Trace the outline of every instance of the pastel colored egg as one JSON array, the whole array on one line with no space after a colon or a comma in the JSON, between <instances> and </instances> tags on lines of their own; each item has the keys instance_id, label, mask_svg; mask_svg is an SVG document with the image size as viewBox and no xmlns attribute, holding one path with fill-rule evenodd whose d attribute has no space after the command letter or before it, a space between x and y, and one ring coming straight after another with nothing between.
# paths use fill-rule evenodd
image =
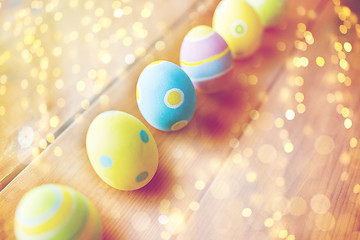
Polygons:
<instances>
[{"instance_id":1,"label":"pastel colored egg","mask_svg":"<svg viewBox=\"0 0 360 240\"><path fill-rule=\"evenodd\" d=\"M182 42L180 53L180 63L182 68L188 75L196 88L208 92L214 92L223 88L228 84L231 77L231 71L233 67L233 61L231 52L225 40L209 26L200 25L189 31Z\"/></svg>"},{"instance_id":2,"label":"pastel colored egg","mask_svg":"<svg viewBox=\"0 0 360 240\"><path fill-rule=\"evenodd\" d=\"M159 130L166 131L176 131L186 126L194 115L196 104L196 93L193 85L187 74L179 67L175 64L167 61L157 61L148 65L142 72L139 77L136 90L137 102L140 112L148 123Z\"/></svg>"},{"instance_id":3,"label":"pastel colored egg","mask_svg":"<svg viewBox=\"0 0 360 240\"><path fill-rule=\"evenodd\" d=\"M259 15L260 18L262 22L263 26L267 27L275 25L281 18L284 12L287 0L246 0L248 4L252 6Z\"/></svg>"},{"instance_id":4,"label":"pastel colored egg","mask_svg":"<svg viewBox=\"0 0 360 240\"><path fill-rule=\"evenodd\" d=\"M96 240L101 239L102 231L101 221L98 213L93 204L83 195L71 188L62 185L46 184L37 187L26 193L20 201L16 209L14 226L15 234L17 239L37 240L50 239L56 240L71 239Z\"/></svg>"},{"instance_id":5,"label":"pastel colored egg","mask_svg":"<svg viewBox=\"0 0 360 240\"><path fill-rule=\"evenodd\" d=\"M124 112L118 111L108 111L100 114L93 120L89 127L86 138L86 146L89 159L95 171L100 177L104 181L111 186L120 190L136 190L146 185L154 176L158 166L158 150L154 139L151 133L143 123L133 116Z\"/></svg>"},{"instance_id":6,"label":"pastel colored egg","mask_svg":"<svg viewBox=\"0 0 360 240\"><path fill-rule=\"evenodd\" d=\"M229 46L234 58L237 59L245 58L251 55L259 48L262 39L263 29L260 18L254 9L243 0L222 0L216 8L213 18L213 29L223 37Z\"/></svg>"}]
</instances>

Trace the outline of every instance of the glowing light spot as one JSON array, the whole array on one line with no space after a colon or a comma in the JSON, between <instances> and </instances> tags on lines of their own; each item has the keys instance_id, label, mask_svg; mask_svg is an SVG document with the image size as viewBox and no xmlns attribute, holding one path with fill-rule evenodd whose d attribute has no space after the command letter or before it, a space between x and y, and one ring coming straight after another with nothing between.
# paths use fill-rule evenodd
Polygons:
<instances>
[{"instance_id":1,"label":"glowing light spot","mask_svg":"<svg viewBox=\"0 0 360 240\"><path fill-rule=\"evenodd\" d=\"M349 65L348 62L344 59L340 59L340 60L339 64L342 69L346 71L350 70L349 69Z\"/></svg>"},{"instance_id":2,"label":"glowing light spot","mask_svg":"<svg viewBox=\"0 0 360 240\"><path fill-rule=\"evenodd\" d=\"M300 216L306 213L307 208L307 204L305 200L303 198L299 197L295 197L290 200L289 207L289 213L294 216Z\"/></svg>"},{"instance_id":3,"label":"glowing light spot","mask_svg":"<svg viewBox=\"0 0 360 240\"><path fill-rule=\"evenodd\" d=\"M344 50L347 52L351 52L352 50L352 46L349 42L345 42L344 45Z\"/></svg>"},{"instance_id":4,"label":"glowing light spot","mask_svg":"<svg viewBox=\"0 0 360 240\"><path fill-rule=\"evenodd\" d=\"M205 182L201 180L199 180L195 182L195 185L194 185L197 190L203 190L205 187Z\"/></svg>"},{"instance_id":5,"label":"glowing light spot","mask_svg":"<svg viewBox=\"0 0 360 240\"><path fill-rule=\"evenodd\" d=\"M268 144L263 144L259 149L257 155L260 161L264 163L270 163L275 161L278 155L277 152L276 148L272 145Z\"/></svg>"},{"instance_id":6,"label":"glowing light spot","mask_svg":"<svg viewBox=\"0 0 360 240\"><path fill-rule=\"evenodd\" d=\"M295 84L298 86L302 86L304 83L304 79L302 77L298 76L295 78Z\"/></svg>"},{"instance_id":7,"label":"glowing light spot","mask_svg":"<svg viewBox=\"0 0 360 240\"><path fill-rule=\"evenodd\" d=\"M288 235L288 231L286 230L281 230L278 235L280 239L285 239Z\"/></svg>"},{"instance_id":8,"label":"glowing light spot","mask_svg":"<svg viewBox=\"0 0 360 240\"><path fill-rule=\"evenodd\" d=\"M280 128L282 128L284 125L284 120L281 118L276 118L275 121L275 127Z\"/></svg>"},{"instance_id":9,"label":"glowing light spot","mask_svg":"<svg viewBox=\"0 0 360 240\"><path fill-rule=\"evenodd\" d=\"M286 50L286 44L284 42L280 41L281 42L277 42L277 49L282 52Z\"/></svg>"},{"instance_id":10,"label":"glowing light spot","mask_svg":"<svg viewBox=\"0 0 360 240\"><path fill-rule=\"evenodd\" d=\"M251 85L256 85L258 83L258 79L257 76L253 75L250 75L248 78L248 83Z\"/></svg>"},{"instance_id":11,"label":"glowing light spot","mask_svg":"<svg viewBox=\"0 0 360 240\"><path fill-rule=\"evenodd\" d=\"M244 208L242 211L242 216L246 218L250 217L252 214L252 210L249 208Z\"/></svg>"},{"instance_id":12,"label":"glowing light spot","mask_svg":"<svg viewBox=\"0 0 360 240\"><path fill-rule=\"evenodd\" d=\"M267 218L264 222L264 226L269 228L273 226L274 224L274 220L271 218Z\"/></svg>"},{"instance_id":13,"label":"glowing light spot","mask_svg":"<svg viewBox=\"0 0 360 240\"><path fill-rule=\"evenodd\" d=\"M49 122L51 127L56 128L58 125L60 121L58 116L55 116L51 117Z\"/></svg>"},{"instance_id":14,"label":"glowing light spot","mask_svg":"<svg viewBox=\"0 0 360 240\"><path fill-rule=\"evenodd\" d=\"M160 215L158 219L159 223L163 225L167 224L169 222L169 218L165 215Z\"/></svg>"},{"instance_id":15,"label":"glowing light spot","mask_svg":"<svg viewBox=\"0 0 360 240\"><path fill-rule=\"evenodd\" d=\"M348 30L346 26L344 25L340 25L339 28L340 32L345 35L346 33L347 35Z\"/></svg>"},{"instance_id":16,"label":"glowing light spot","mask_svg":"<svg viewBox=\"0 0 360 240\"><path fill-rule=\"evenodd\" d=\"M54 150L54 154L56 157L60 157L62 155L63 151L62 151L61 147L57 146L57 148L56 146Z\"/></svg>"},{"instance_id":17,"label":"glowing light spot","mask_svg":"<svg viewBox=\"0 0 360 240\"><path fill-rule=\"evenodd\" d=\"M352 120L348 118L347 117L344 121L344 125L346 129L350 129L352 126Z\"/></svg>"},{"instance_id":18,"label":"glowing light spot","mask_svg":"<svg viewBox=\"0 0 360 240\"><path fill-rule=\"evenodd\" d=\"M339 42L335 42L334 45L334 49L339 52L340 51L342 50L342 44Z\"/></svg>"},{"instance_id":19,"label":"glowing light spot","mask_svg":"<svg viewBox=\"0 0 360 240\"><path fill-rule=\"evenodd\" d=\"M35 136L34 132L32 128L28 126L23 126L25 127L22 127L18 134L17 140L21 148L26 148L30 147L33 142Z\"/></svg>"},{"instance_id":20,"label":"glowing light spot","mask_svg":"<svg viewBox=\"0 0 360 240\"><path fill-rule=\"evenodd\" d=\"M197 211L198 210L200 206L198 202L194 201L193 201L189 204L189 208L193 211Z\"/></svg>"},{"instance_id":21,"label":"glowing light spot","mask_svg":"<svg viewBox=\"0 0 360 240\"><path fill-rule=\"evenodd\" d=\"M288 142L284 145L284 151L287 153L291 153L293 151L294 147L292 143Z\"/></svg>"},{"instance_id":22,"label":"glowing light spot","mask_svg":"<svg viewBox=\"0 0 360 240\"><path fill-rule=\"evenodd\" d=\"M331 213L327 212L328 213L321 214L316 216L315 219L315 225L319 230L324 231L329 231L333 229L335 225L335 219Z\"/></svg>"},{"instance_id":23,"label":"glowing light spot","mask_svg":"<svg viewBox=\"0 0 360 240\"><path fill-rule=\"evenodd\" d=\"M312 211L313 211L318 214L325 214L330 208L330 201L328 197L322 194L315 194L311 199L310 204Z\"/></svg>"},{"instance_id":24,"label":"glowing light spot","mask_svg":"<svg viewBox=\"0 0 360 240\"><path fill-rule=\"evenodd\" d=\"M306 106L305 105L301 103L302 104L298 104L297 106L297 110L299 114L303 114L306 110Z\"/></svg>"},{"instance_id":25,"label":"glowing light spot","mask_svg":"<svg viewBox=\"0 0 360 240\"><path fill-rule=\"evenodd\" d=\"M351 148L355 148L357 146L358 142L358 140L354 137L350 139L350 143L349 143Z\"/></svg>"},{"instance_id":26,"label":"glowing light spot","mask_svg":"<svg viewBox=\"0 0 360 240\"><path fill-rule=\"evenodd\" d=\"M344 107L341 112L341 113L344 118L349 117L350 113L350 109L345 107Z\"/></svg>"},{"instance_id":27,"label":"glowing light spot","mask_svg":"<svg viewBox=\"0 0 360 240\"><path fill-rule=\"evenodd\" d=\"M291 120L293 120L295 117L295 112L291 109L290 109L286 111L285 115L286 119Z\"/></svg>"},{"instance_id":28,"label":"glowing light spot","mask_svg":"<svg viewBox=\"0 0 360 240\"><path fill-rule=\"evenodd\" d=\"M316 59L316 63L319 67L323 67L325 65L325 61L324 58L320 57L317 57Z\"/></svg>"},{"instance_id":29,"label":"glowing light spot","mask_svg":"<svg viewBox=\"0 0 360 240\"><path fill-rule=\"evenodd\" d=\"M300 92L297 92L295 95L295 100L300 103L304 101L304 94Z\"/></svg>"},{"instance_id":30,"label":"glowing light spot","mask_svg":"<svg viewBox=\"0 0 360 240\"><path fill-rule=\"evenodd\" d=\"M246 176L246 180L251 183L256 181L257 177L257 174L253 171L249 172Z\"/></svg>"},{"instance_id":31,"label":"glowing light spot","mask_svg":"<svg viewBox=\"0 0 360 240\"><path fill-rule=\"evenodd\" d=\"M360 184L355 184L353 188L353 193L356 194L360 193Z\"/></svg>"}]
</instances>

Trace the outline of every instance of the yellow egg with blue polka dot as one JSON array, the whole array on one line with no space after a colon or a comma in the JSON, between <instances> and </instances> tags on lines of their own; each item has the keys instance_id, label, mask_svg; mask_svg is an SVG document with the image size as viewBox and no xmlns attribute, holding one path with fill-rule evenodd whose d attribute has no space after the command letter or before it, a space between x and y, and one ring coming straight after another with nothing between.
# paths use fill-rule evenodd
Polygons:
<instances>
[{"instance_id":1,"label":"yellow egg with blue polka dot","mask_svg":"<svg viewBox=\"0 0 360 240\"><path fill-rule=\"evenodd\" d=\"M157 61L148 65L142 72L139 77L136 89L137 104L142 115L149 124L158 129L164 131L174 131L184 128L190 121L194 114L196 106L196 94L194 86L189 77L180 67L173 63L166 61Z\"/></svg>"},{"instance_id":2,"label":"yellow egg with blue polka dot","mask_svg":"<svg viewBox=\"0 0 360 240\"><path fill-rule=\"evenodd\" d=\"M102 227L99 215L93 204L83 195L71 188L62 185L50 184L46 184L34 188L25 194L18 204L15 214L14 229L16 238L20 240L39 240L48 239L59 240L68 239L91 240L96 240L101 239L102 233Z\"/></svg>"},{"instance_id":3,"label":"yellow egg with blue polka dot","mask_svg":"<svg viewBox=\"0 0 360 240\"><path fill-rule=\"evenodd\" d=\"M246 58L255 52L259 47L261 43L263 31L261 20L256 11L243 0L223 0L218 4L213 17L213 29L223 37L229 46L234 58L237 59Z\"/></svg>"},{"instance_id":4,"label":"yellow egg with blue polka dot","mask_svg":"<svg viewBox=\"0 0 360 240\"><path fill-rule=\"evenodd\" d=\"M138 189L148 184L155 174L158 166L158 148L152 135L145 125L139 120L133 116L124 112L118 111L108 111L100 114L93 120L89 127L86 138L86 147L89 159L95 171L104 182L117 189L129 191Z\"/></svg>"},{"instance_id":5,"label":"yellow egg with blue polka dot","mask_svg":"<svg viewBox=\"0 0 360 240\"><path fill-rule=\"evenodd\" d=\"M229 85L232 73L233 64L233 60L231 52L225 40L209 26L201 25L195 27L188 32L182 43L180 51L180 63L182 68L188 75L196 88L206 92L213 92L221 90Z\"/></svg>"}]
</instances>

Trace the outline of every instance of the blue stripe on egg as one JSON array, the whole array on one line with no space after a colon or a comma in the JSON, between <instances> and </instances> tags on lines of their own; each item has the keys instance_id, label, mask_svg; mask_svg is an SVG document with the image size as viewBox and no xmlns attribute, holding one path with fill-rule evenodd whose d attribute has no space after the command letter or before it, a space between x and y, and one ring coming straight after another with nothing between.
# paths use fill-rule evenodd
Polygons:
<instances>
[{"instance_id":1,"label":"blue stripe on egg","mask_svg":"<svg viewBox=\"0 0 360 240\"><path fill-rule=\"evenodd\" d=\"M99 161L100 159L100 163L104 168L108 168L112 167L113 163L113 161L111 157L107 155L101 155Z\"/></svg>"}]
</instances>

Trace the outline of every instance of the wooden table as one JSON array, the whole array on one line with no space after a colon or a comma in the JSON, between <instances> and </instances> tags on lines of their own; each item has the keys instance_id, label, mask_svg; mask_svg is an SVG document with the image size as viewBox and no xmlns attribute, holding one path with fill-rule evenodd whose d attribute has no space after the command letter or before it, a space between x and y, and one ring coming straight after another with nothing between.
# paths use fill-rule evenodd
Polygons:
<instances>
[{"instance_id":1,"label":"wooden table","mask_svg":"<svg viewBox=\"0 0 360 240\"><path fill-rule=\"evenodd\" d=\"M80 191L94 203L101 215L104 239L348 239L360 239L359 225L360 181L359 118L360 84L357 80L360 69L360 28L356 14L336 0L290 0L284 19L276 27L265 30L261 47L252 57L235 63L234 88L215 94L197 93L198 101L195 115L189 126L179 132L167 133L156 130L147 124L138 110L135 99L135 87L138 76L145 66L155 60L164 59L178 63L179 49L183 38L192 27L201 24L211 25L212 14L218 2L214 0L159 1L129 0L107 2L84 0L33 2L19 1L2 1L0 11L0 126L1 130L0 149L0 239L14 239L13 218L16 206L25 192L41 184L56 183L68 185ZM125 111L137 117L148 126L158 145L160 158L158 171L152 181L144 188L131 192L123 192L110 187L100 180L90 165L85 148L85 137L89 124L96 115L110 109Z\"/></svg>"}]
</instances>

